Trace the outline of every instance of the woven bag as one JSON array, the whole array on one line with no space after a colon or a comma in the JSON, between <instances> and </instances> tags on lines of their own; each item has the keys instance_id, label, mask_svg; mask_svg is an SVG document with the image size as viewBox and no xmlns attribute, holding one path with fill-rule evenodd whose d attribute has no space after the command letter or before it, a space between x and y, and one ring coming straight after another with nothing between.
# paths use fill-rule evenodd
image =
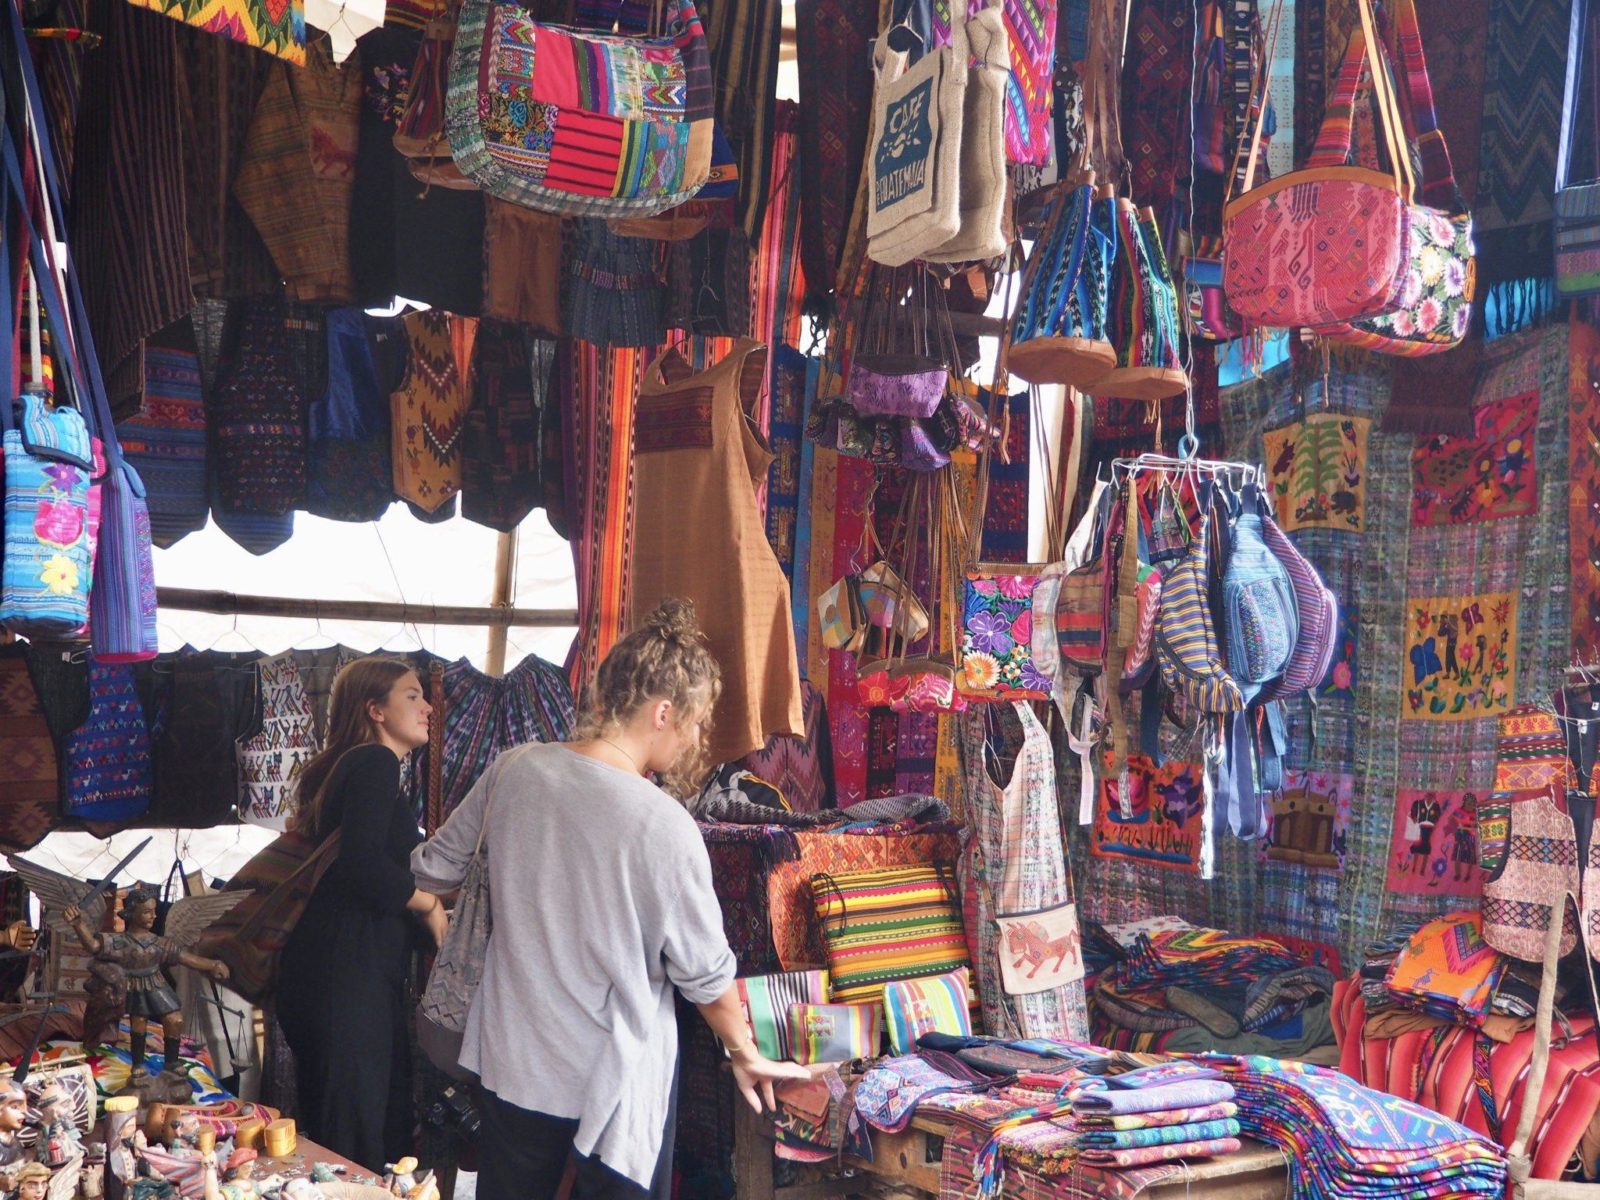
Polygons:
<instances>
[{"instance_id":1,"label":"woven bag","mask_svg":"<svg viewBox=\"0 0 1600 1200\"><path fill-rule=\"evenodd\" d=\"M457 167L490 196L561 215L609 217L656 215L691 198L709 178L713 124L713 87L705 36L692 0L668 0L664 36L644 38L618 36L534 21L518 5L465 0L456 34L446 106L446 128Z\"/></svg>"},{"instance_id":2,"label":"woven bag","mask_svg":"<svg viewBox=\"0 0 1600 1200\"><path fill-rule=\"evenodd\" d=\"M1249 140L1242 192L1224 208L1224 287L1228 302L1241 317L1255 324L1280 328L1326 325L1389 312L1399 305L1408 261L1405 208L1413 192L1409 158L1388 89L1388 71L1381 66L1371 73L1378 102L1378 122L1391 169L1389 173L1345 164L1350 155L1354 102L1369 49L1382 64L1387 58L1377 35L1369 0L1358 0L1361 27L1353 33L1317 141L1305 167L1253 188L1266 105L1262 105Z\"/></svg>"}]
</instances>

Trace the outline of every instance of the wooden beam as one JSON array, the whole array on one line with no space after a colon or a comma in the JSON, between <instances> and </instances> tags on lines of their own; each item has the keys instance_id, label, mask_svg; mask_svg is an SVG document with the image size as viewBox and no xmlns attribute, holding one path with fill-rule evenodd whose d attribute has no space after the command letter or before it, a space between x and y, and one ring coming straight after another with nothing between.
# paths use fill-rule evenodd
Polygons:
<instances>
[{"instance_id":1,"label":"wooden beam","mask_svg":"<svg viewBox=\"0 0 1600 1200\"><path fill-rule=\"evenodd\" d=\"M491 607L498 610L510 610L512 598L512 580L516 541L516 532L500 532L497 537ZM489 626L485 666L486 674L495 679L504 675L507 652L508 625L493 624Z\"/></svg>"},{"instance_id":2,"label":"wooden beam","mask_svg":"<svg viewBox=\"0 0 1600 1200\"><path fill-rule=\"evenodd\" d=\"M411 623L462 626L507 626L553 628L574 627L579 623L576 609L525 609L317 599L275 596L246 595L217 590L158 587L158 607L210 613L353 621L386 624Z\"/></svg>"}]
</instances>

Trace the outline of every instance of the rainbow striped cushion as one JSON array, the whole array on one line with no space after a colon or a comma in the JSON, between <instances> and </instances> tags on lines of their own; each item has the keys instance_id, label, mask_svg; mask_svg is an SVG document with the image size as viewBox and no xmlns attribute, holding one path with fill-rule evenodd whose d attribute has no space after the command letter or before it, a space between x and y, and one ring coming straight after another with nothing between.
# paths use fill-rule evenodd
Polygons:
<instances>
[{"instance_id":1,"label":"rainbow striped cushion","mask_svg":"<svg viewBox=\"0 0 1600 1200\"><path fill-rule=\"evenodd\" d=\"M828 954L832 1000L836 1003L874 1003L882 1001L884 985L901 980L944 974L970 965L956 894L953 868L921 864L813 876L811 881L818 920Z\"/></svg>"}]
</instances>

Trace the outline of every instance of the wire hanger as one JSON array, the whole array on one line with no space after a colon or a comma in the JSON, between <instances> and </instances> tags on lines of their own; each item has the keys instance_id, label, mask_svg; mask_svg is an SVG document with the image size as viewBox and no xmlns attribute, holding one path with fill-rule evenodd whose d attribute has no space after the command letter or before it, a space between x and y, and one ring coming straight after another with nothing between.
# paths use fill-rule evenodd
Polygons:
<instances>
[{"instance_id":1,"label":"wire hanger","mask_svg":"<svg viewBox=\"0 0 1600 1200\"><path fill-rule=\"evenodd\" d=\"M230 627L222 633L204 648L205 652L219 649L222 642L231 636L239 638L244 644L244 650L265 653L252 639L239 628L239 614L235 611Z\"/></svg>"},{"instance_id":2,"label":"wire hanger","mask_svg":"<svg viewBox=\"0 0 1600 1200\"><path fill-rule=\"evenodd\" d=\"M313 608L315 619L314 629L307 639L303 641L297 641L294 648L302 650L323 649L330 649L335 647L340 643L325 631L320 613L320 603L313 601ZM326 645L313 645L320 639Z\"/></svg>"}]
</instances>

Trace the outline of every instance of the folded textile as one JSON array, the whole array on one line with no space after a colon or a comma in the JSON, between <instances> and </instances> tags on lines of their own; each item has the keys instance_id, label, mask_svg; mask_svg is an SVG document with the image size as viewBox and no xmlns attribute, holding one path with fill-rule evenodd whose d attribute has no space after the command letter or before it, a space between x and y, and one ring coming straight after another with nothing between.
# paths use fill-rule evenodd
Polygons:
<instances>
[{"instance_id":1,"label":"folded textile","mask_svg":"<svg viewBox=\"0 0 1600 1200\"><path fill-rule=\"evenodd\" d=\"M1214 1104L1133 1114L1083 1114L1074 1117L1075 1125L1086 1130L1129 1130L1178 1125L1230 1118L1237 1115L1238 1107L1234 1102L1221 1102Z\"/></svg>"},{"instance_id":2,"label":"folded textile","mask_svg":"<svg viewBox=\"0 0 1600 1200\"><path fill-rule=\"evenodd\" d=\"M1137 1067L1117 1074L1105 1076L1106 1082L1113 1087L1126 1088L1145 1088L1188 1081L1220 1079L1222 1073L1215 1068L1190 1060L1174 1060Z\"/></svg>"},{"instance_id":3,"label":"folded textile","mask_svg":"<svg viewBox=\"0 0 1600 1200\"><path fill-rule=\"evenodd\" d=\"M925 823L950 821L951 814L947 803L941 798L920 794L905 794L864 800L839 811L838 815L851 822L870 822L880 824L896 824L906 821Z\"/></svg>"},{"instance_id":4,"label":"folded textile","mask_svg":"<svg viewBox=\"0 0 1600 1200\"><path fill-rule=\"evenodd\" d=\"M690 810L697 821L749 825L778 825L794 828L816 828L839 824L845 819L838 811L796 812L759 803L751 799L736 785L700 793Z\"/></svg>"},{"instance_id":5,"label":"folded textile","mask_svg":"<svg viewBox=\"0 0 1600 1200\"><path fill-rule=\"evenodd\" d=\"M1218 1079L1201 1079L1135 1089L1098 1090L1076 1089L1070 1093L1074 1112L1124 1114L1151 1112L1183 1107L1194 1107L1235 1100L1235 1090L1231 1083Z\"/></svg>"},{"instance_id":6,"label":"folded textile","mask_svg":"<svg viewBox=\"0 0 1600 1200\"><path fill-rule=\"evenodd\" d=\"M1127 1149L1238 1136L1241 1127L1236 1119L1227 1118L1172 1126L1113 1131L1085 1130L1079 1135L1084 1148L1109 1149Z\"/></svg>"},{"instance_id":7,"label":"folded textile","mask_svg":"<svg viewBox=\"0 0 1600 1200\"><path fill-rule=\"evenodd\" d=\"M1241 1147L1241 1141L1234 1136L1208 1140L1182 1142L1164 1145L1114 1150L1086 1148L1079 1155L1084 1163L1098 1166L1131 1167L1154 1163L1184 1159L1220 1156L1237 1152Z\"/></svg>"},{"instance_id":8,"label":"folded textile","mask_svg":"<svg viewBox=\"0 0 1600 1200\"><path fill-rule=\"evenodd\" d=\"M1462 1024L1479 1025L1486 1016L1507 960L1483 940L1481 912L1473 910L1454 913L1427 923L1407 942L1390 967L1383 983L1394 998L1407 1007Z\"/></svg>"},{"instance_id":9,"label":"folded textile","mask_svg":"<svg viewBox=\"0 0 1600 1200\"><path fill-rule=\"evenodd\" d=\"M1074 1060L1016 1049L1013 1045L993 1043L988 1045L967 1048L958 1052L958 1056L973 1068L993 1074L1013 1075L1024 1071L1039 1074L1057 1074L1073 1071L1076 1065Z\"/></svg>"},{"instance_id":10,"label":"folded textile","mask_svg":"<svg viewBox=\"0 0 1600 1200\"><path fill-rule=\"evenodd\" d=\"M899 1132L909 1124L917 1104L931 1096L944 1092L973 1090L986 1085L955 1077L940 1071L917 1054L883 1060L864 1075L856 1091L856 1109L862 1119L874 1127L887 1132Z\"/></svg>"}]
</instances>

